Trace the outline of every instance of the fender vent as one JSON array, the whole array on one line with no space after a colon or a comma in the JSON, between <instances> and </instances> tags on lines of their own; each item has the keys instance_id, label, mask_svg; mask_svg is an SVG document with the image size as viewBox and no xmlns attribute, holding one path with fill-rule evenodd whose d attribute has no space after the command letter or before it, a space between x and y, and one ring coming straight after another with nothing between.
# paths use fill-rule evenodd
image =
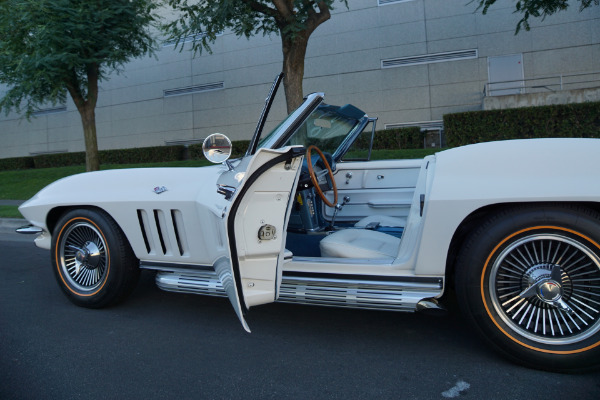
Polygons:
<instances>
[{"instance_id":1,"label":"fender vent","mask_svg":"<svg viewBox=\"0 0 600 400\"><path fill-rule=\"evenodd\" d=\"M167 256L184 256L188 255L189 249L185 232L183 216L180 210L170 210L166 211L158 209L148 210L138 209L137 214L141 233L147 253L151 255L161 254Z\"/></svg>"},{"instance_id":2,"label":"fender vent","mask_svg":"<svg viewBox=\"0 0 600 400\"><path fill-rule=\"evenodd\" d=\"M428 54L416 56L387 59L381 61L381 68L390 68L408 66L443 62L470 59L474 59L478 57L478 49L466 50L449 52Z\"/></svg>"}]
</instances>

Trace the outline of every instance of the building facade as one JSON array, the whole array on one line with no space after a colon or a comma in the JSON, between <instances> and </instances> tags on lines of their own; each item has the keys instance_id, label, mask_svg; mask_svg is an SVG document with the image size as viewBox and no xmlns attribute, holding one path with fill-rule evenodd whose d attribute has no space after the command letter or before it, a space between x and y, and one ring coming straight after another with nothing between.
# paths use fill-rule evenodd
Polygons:
<instances>
[{"instance_id":1,"label":"building facade","mask_svg":"<svg viewBox=\"0 0 600 400\"><path fill-rule=\"evenodd\" d=\"M531 30L513 34L520 16L513 13L514 1L497 2L485 15L475 11L476 4L461 0L349 0L347 9L342 2L337 3L331 19L319 27L311 37L305 62L304 93L325 92L327 103L340 105L352 103L378 119L378 129L415 125L434 131L441 129L443 114L509 106L533 105L571 101L600 101L600 7L593 6L580 13L577 4L544 20L531 20ZM254 130L267 93L282 64L281 40L278 36L239 38L225 31L212 46L213 52L194 56L189 50L177 51L170 42L164 42L155 57L132 60L122 73L102 82L96 111L98 143L100 150L199 142L213 132L225 133L233 140L249 139ZM30 122L15 113L0 116L1 158L84 150L81 121L74 104L69 100L65 105L41 109ZM267 126L271 127L285 116L284 90L280 90Z\"/></svg>"}]
</instances>

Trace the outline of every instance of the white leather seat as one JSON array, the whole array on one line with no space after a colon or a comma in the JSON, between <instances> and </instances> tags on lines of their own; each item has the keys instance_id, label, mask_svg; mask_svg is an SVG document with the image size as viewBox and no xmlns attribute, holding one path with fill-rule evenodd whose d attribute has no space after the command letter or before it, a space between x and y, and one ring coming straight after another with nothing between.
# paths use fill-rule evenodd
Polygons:
<instances>
[{"instance_id":1,"label":"white leather seat","mask_svg":"<svg viewBox=\"0 0 600 400\"><path fill-rule=\"evenodd\" d=\"M358 221L353 227L360 228L365 228L368 224L373 223L379 223L379 226L386 227L405 227L407 219L406 217L395 217L379 215L373 215L364 218Z\"/></svg>"},{"instance_id":2,"label":"white leather seat","mask_svg":"<svg viewBox=\"0 0 600 400\"><path fill-rule=\"evenodd\" d=\"M373 259L387 259L391 261L397 257L400 244L400 239L396 237L383 233L375 231L362 229L344 229L331 234L320 241L321 257Z\"/></svg>"}]
</instances>

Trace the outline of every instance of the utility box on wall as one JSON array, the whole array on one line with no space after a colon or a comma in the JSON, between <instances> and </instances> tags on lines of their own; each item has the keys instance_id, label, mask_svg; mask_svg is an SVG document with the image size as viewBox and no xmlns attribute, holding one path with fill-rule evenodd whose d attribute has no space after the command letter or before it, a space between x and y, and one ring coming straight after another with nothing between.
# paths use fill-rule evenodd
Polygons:
<instances>
[{"instance_id":1,"label":"utility box on wall","mask_svg":"<svg viewBox=\"0 0 600 400\"><path fill-rule=\"evenodd\" d=\"M523 54L515 54L511 55L488 57L488 77L487 96L498 96L520 94L524 94L524 81L523 58Z\"/></svg>"}]
</instances>

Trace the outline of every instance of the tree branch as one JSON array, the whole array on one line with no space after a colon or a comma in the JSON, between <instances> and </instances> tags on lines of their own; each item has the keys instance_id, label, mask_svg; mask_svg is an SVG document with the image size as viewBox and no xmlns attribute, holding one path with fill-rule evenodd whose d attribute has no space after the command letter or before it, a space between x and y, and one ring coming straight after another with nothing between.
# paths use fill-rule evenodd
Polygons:
<instances>
[{"instance_id":1,"label":"tree branch","mask_svg":"<svg viewBox=\"0 0 600 400\"><path fill-rule=\"evenodd\" d=\"M65 85L71 96L78 110L83 110L85 106L85 100L81 91L77 77L76 71L73 68L69 73L68 77L65 81Z\"/></svg>"},{"instance_id":2,"label":"tree branch","mask_svg":"<svg viewBox=\"0 0 600 400\"><path fill-rule=\"evenodd\" d=\"M294 16L293 9L293 2L291 1L279 0L272 0L272 2L280 15L284 20L289 21L293 20Z\"/></svg>"},{"instance_id":3,"label":"tree branch","mask_svg":"<svg viewBox=\"0 0 600 400\"><path fill-rule=\"evenodd\" d=\"M92 63L87 65L88 92L88 97L87 101L92 108L95 108L97 102L98 94L98 88L99 68L97 63Z\"/></svg>"},{"instance_id":4,"label":"tree branch","mask_svg":"<svg viewBox=\"0 0 600 400\"><path fill-rule=\"evenodd\" d=\"M263 4L256 1L250 0L242 0L242 2L255 11L271 17L276 18L278 17L278 11Z\"/></svg>"},{"instance_id":5,"label":"tree branch","mask_svg":"<svg viewBox=\"0 0 600 400\"><path fill-rule=\"evenodd\" d=\"M330 11L328 5L326 1L320 1L316 3L310 0L303 0L303 3L308 7L307 12L309 17L307 21L307 30L309 34L313 32L318 26L328 20L331 16ZM312 6L312 4L316 4L320 10L317 14L316 10Z\"/></svg>"}]
</instances>

